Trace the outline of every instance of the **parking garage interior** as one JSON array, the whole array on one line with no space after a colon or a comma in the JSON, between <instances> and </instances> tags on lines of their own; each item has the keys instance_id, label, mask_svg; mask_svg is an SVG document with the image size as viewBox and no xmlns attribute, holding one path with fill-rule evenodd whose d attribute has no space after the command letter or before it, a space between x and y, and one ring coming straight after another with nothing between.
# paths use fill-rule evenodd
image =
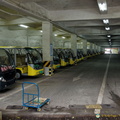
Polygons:
<instances>
[{"instance_id":1,"label":"parking garage interior","mask_svg":"<svg viewBox=\"0 0 120 120\"><path fill-rule=\"evenodd\" d=\"M120 1L116 0L67 0L1 0L0 3L0 120L19 120L56 119L63 120L80 119L84 120L105 119L120 119L120 92L119 94L120 86L119 75L120 65L120 12ZM36 98L31 98L30 95L36 96L46 99L40 103L41 99L36 102ZM14 82L10 82L9 78L14 80ZM28 95L28 98L23 96Z\"/></svg>"}]
</instances>

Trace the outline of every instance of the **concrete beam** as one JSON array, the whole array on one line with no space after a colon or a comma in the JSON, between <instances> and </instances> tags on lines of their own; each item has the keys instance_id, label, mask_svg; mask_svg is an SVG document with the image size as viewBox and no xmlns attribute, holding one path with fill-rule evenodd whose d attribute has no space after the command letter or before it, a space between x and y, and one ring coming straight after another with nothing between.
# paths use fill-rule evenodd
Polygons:
<instances>
[{"instance_id":1,"label":"concrete beam","mask_svg":"<svg viewBox=\"0 0 120 120\"><path fill-rule=\"evenodd\" d=\"M2 0L1 2L0 0L0 4L4 6L9 8L18 12L24 16L27 16L25 15L33 17L40 20L49 20L49 18L47 18L47 15L48 13L46 9L38 5L34 2L33 4L33 2L27 3L26 4L19 1L14 1L14 3L9 0L7 1Z\"/></svg>"},{"instance_id":2,"label":"concrete beam","mask_svg":"<svg viewBox=\"0 0 120 120\"><path fill-rule=\"evenodd\" d=\"M85 38L91 40L104 40L108 39L107 36L95 35L89 36L91 35L84 35Z\"/></svg>"},{"instance_id":3,"label":"concrete beam","mask_svg":"<svg viewBox=\"0 0 120 120\"><path fill-rule=\"evenodd\" d=\"M95 28L94 29L90 28L76 28L76 33L79 35L92 35L90 34L95 35L105 35L106 34L107 36L108 32L109 31L104 30L104 28L99 29Z\"/></svg>"},{"instance_id":4,"label":"concrete beam","mask_svg":"<svg viewBox=\"0 0 120 120\"><path fill-rule=\"evenodd\" d=\"M103 27L104 25L102 21L103 20L81 20L77 21L76 20L72 21L60 21L62 24L66 27L70 27L68 28L73 27L77 28L80 27L96 27L94 26L99 27ZM110 21L109 25L112 26L116 26L120 25L120 19L111 19L108 21ZM56 23L60 22L59 21L57 22Z\"/></svg>"},{"instance_id":5,"label":"concrete beam","mask_svg":"<svg viewBox=\"0 0 120 120\"><path fill-rule=\"evenodd\" d=\"M83 20L85 21L82 20L80 21L62 21L61 23L67 27L79 27L84 26L82 27L86 26L85 27L87 26L89 27L93 26L91 27L96 26L103 26L103 22L100 20ZM56 23L58 23L57 21Z\"/></svg>"},{"instance_id":6,"label":"concrete beam","mask_svg":"<svg viewBox=\"0 0 120 120\"><path fill-rule=\"evenodd\" d=\"M110 19L119 18L120 14L120 6L117 6L113 7L108 7L109 10L107 14L100 14L99 11L98 12L95 8L91 9L87 9L71 10L61 10L53 11L49 11L49 18L54 21L61 21L76 20L99 20L107 18Z\"/></svg>"},{"instance_id":7,"label":"concrete beam","mask_svg":"<svg viewBox=\"0 0 120 120\"><path fill-rule=\"evenodd\" d=\"M29 18L25 17L22 17L24 18L20 18L10 21L4 23L7 25L14 25L18 24L16 25L21 24L26 24L38 22L40 23L43 22L39 20L35 20L34 18L27 17Z\"/></svg>"},{"instance_id":8,"label":"concrete beam","mask_svg":"<svg viewBox=\"0 0 120 120\"><path fill-rule=\"evenodd\" d=\"M107 34L116 35L120 35L120 28L115 28L113 27L112 29L112 26L110 31L107 31L103 28L100 29L94 28L93 29L88 27L86 28L76 28L76 33L79 35L84 35L82 36L87 35L92 35L90 34L95 35L106 35L104 34L109 35Z\"/></svg>"}]
</instances>

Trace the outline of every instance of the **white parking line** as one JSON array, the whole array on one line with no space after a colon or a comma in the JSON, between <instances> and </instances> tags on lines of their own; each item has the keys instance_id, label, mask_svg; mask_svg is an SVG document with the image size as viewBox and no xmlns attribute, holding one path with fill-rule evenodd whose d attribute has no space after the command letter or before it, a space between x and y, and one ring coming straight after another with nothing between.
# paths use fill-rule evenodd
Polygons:
<instances>
[{"instance_id":1,"label":"white parking line","mask_svg":"<svg viewBox=\"0 0 120 120\"><path fill-rule=\"evenodd\" d=\"M98 97L96 104L102 104L103 97L105 89L107 77L108 72L110 63L111 55L110 55L107 65L106 70L104 75L102 84ZM94 114L100 114L100 111L102 110L98 109L95 109Z\"/></svg>"},{"instance_id":2,"label":"white parking line","mask_svg":"<svg viewBox=\"0 0 120 120\"><path fill-rule=\"evenodd\" d=\"M0 98L0 100L2 100L17 93L21 91L23 89L19 89L7 95ZM48 78L50 77L46 78L35 83L37 83L38 84L48 79L50 79ZM26 89L34 85L35 84L30 84L32 85L25 86L24 89Z\"/></svg>"},{"instance_id":3,"label":"white parking line","mask_svg":"<svg viewBox=\"0 0 120 120\"><path fill-rule=\"evenodd\" d=\"M0 100L2 100L17 93L21 91L23 89L21 88L7 95L0 98ZM38 84L44 81L45 81L51 77L47 77L49 78L46 78L35 83L37 83ZM25 86L24 89L26 89L34 85L32 83L31 85ZM68 69L66 69L60 72L58 73L61 73L68 70ZM70 67L69 66L69 70L71 68L74 66Z\"/></svg>"}]
</instances>

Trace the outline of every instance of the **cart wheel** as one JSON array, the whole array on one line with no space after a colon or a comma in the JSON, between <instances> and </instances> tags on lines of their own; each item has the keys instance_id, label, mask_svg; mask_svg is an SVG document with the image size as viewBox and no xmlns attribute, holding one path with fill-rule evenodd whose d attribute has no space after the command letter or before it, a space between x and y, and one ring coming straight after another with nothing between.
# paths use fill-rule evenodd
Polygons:
<instances>
[{"instance_id":1,"label":"cart wheel","mask_svg":"<svg viewBox=\"0 0 120 120\"><path fill-rule=\"evenodd\" d=\"M42 109L41 108L37 108L37 110L39 113Z\"/></svg>"},{"instance_id":2,"label":"cart wheel","mask_svg":"<svg viewBox=\"0 0 120 120\"><path fill-rule=\"evenodd\" d=\"M28 107L24 107L25 110L28 110Z\"/></svg>"},{"instance_id":3,"label":"cart wheel","mask_svg":"<svg viewBox=\"0 0 120 120\"><path fill-rule=\"evenodd\" d=\"M47 102L47 105L51 104L49 103L51 102Z\"/></svg>"},{"instance_id":4,"label":"cart wheel","mask_svg":"<svg viewBox=\"0 0 120 120\"><path fill-rule=\"evenodd\" d=\"M16 74L15 77L17 80L21 78L21 72L18 70L16 70Z\"/></svg>"}]
</instances>

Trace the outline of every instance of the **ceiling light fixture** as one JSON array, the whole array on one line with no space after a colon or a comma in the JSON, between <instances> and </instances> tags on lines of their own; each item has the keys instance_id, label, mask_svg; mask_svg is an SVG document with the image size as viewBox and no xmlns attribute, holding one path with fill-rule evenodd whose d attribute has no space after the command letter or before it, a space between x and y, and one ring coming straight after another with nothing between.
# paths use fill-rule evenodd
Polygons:
<instances>
[{"instance_id":1,"label":"ceiling light fixture","mask_svg":"<svg viewBox=\"0 0 120 120\"><path fill-rule=\"evenodd\" d=\"M29 26L21 24L19 26L21 27L28 28Z\"/></svg>"},{"instance_id":2,"label":"ceiling light fixture","mask_svg":"<svg viewBox=\"0 0 120 120\"><path fill-rule=\"evenodd\" d=\"M64 38L66 37L62 36L63 39L66 39Z\"/></svg>"},{"instance_id":3,"label":"ceiling light fixture","mask_svg":"<svg viewBox=\"0 0 120 120\"><path fill-rule=\"evenodd\" d=\"M44 31L40 30L41 33Z\"/></svg>"},{"instance_id":4,"label":"ceiling light fixture","mask_svg":"<svg viewBox=\"0 0 120 120\"><path fill-rule=\"evenodd\" d=\"M101 3L98 3L98 4L100 11L107 11L107 3L105 2Z\"/></svg>"},{"instance_id":5,"label":"ceiling light fixture","mask_svg":"<svg viewBox=\"0 0 120 120\"><path fill-rule=\"evenodd\" d=\"M105 30L110 30L110 27L105 27Z\"/></svg>"},{"instance_id":6,"label":"ceiling light fixture","mask_svg":"<svg viewBox=\"0 0 120 120\"><path fill-rule=\"evenodd\" d=\"M103 23L106 24L110 23L109 22L109 20L107 19L103 19Z\"/></svg>"},{"instance_id":7,"label":"ceiling light fixture","mask_svg":"<svg viewBox=\"0 0 120 120\"><path fill-rule=\"evenodd\" d=\"M54 34L54 36L59 36L56 34Z\"/></svg>"},{"instance_id":8,"label":"ceiling light fixture","mask_svg":"<svg viewBox=\"0 0 120 120\"><path fill-rule=\"evenodd\" d=\"M112 37L109 35L107 35L107 37Z\"/></svg>"},{"instance_id":9,"label":"ceiling light fixture","mask_svg":"<svg viewBox=\"0 0 120 120\"><path fill-rule=\"evenodd\" d=\"M111 41L111 39L108 40Z\"/></svg>"}]
</instances>

